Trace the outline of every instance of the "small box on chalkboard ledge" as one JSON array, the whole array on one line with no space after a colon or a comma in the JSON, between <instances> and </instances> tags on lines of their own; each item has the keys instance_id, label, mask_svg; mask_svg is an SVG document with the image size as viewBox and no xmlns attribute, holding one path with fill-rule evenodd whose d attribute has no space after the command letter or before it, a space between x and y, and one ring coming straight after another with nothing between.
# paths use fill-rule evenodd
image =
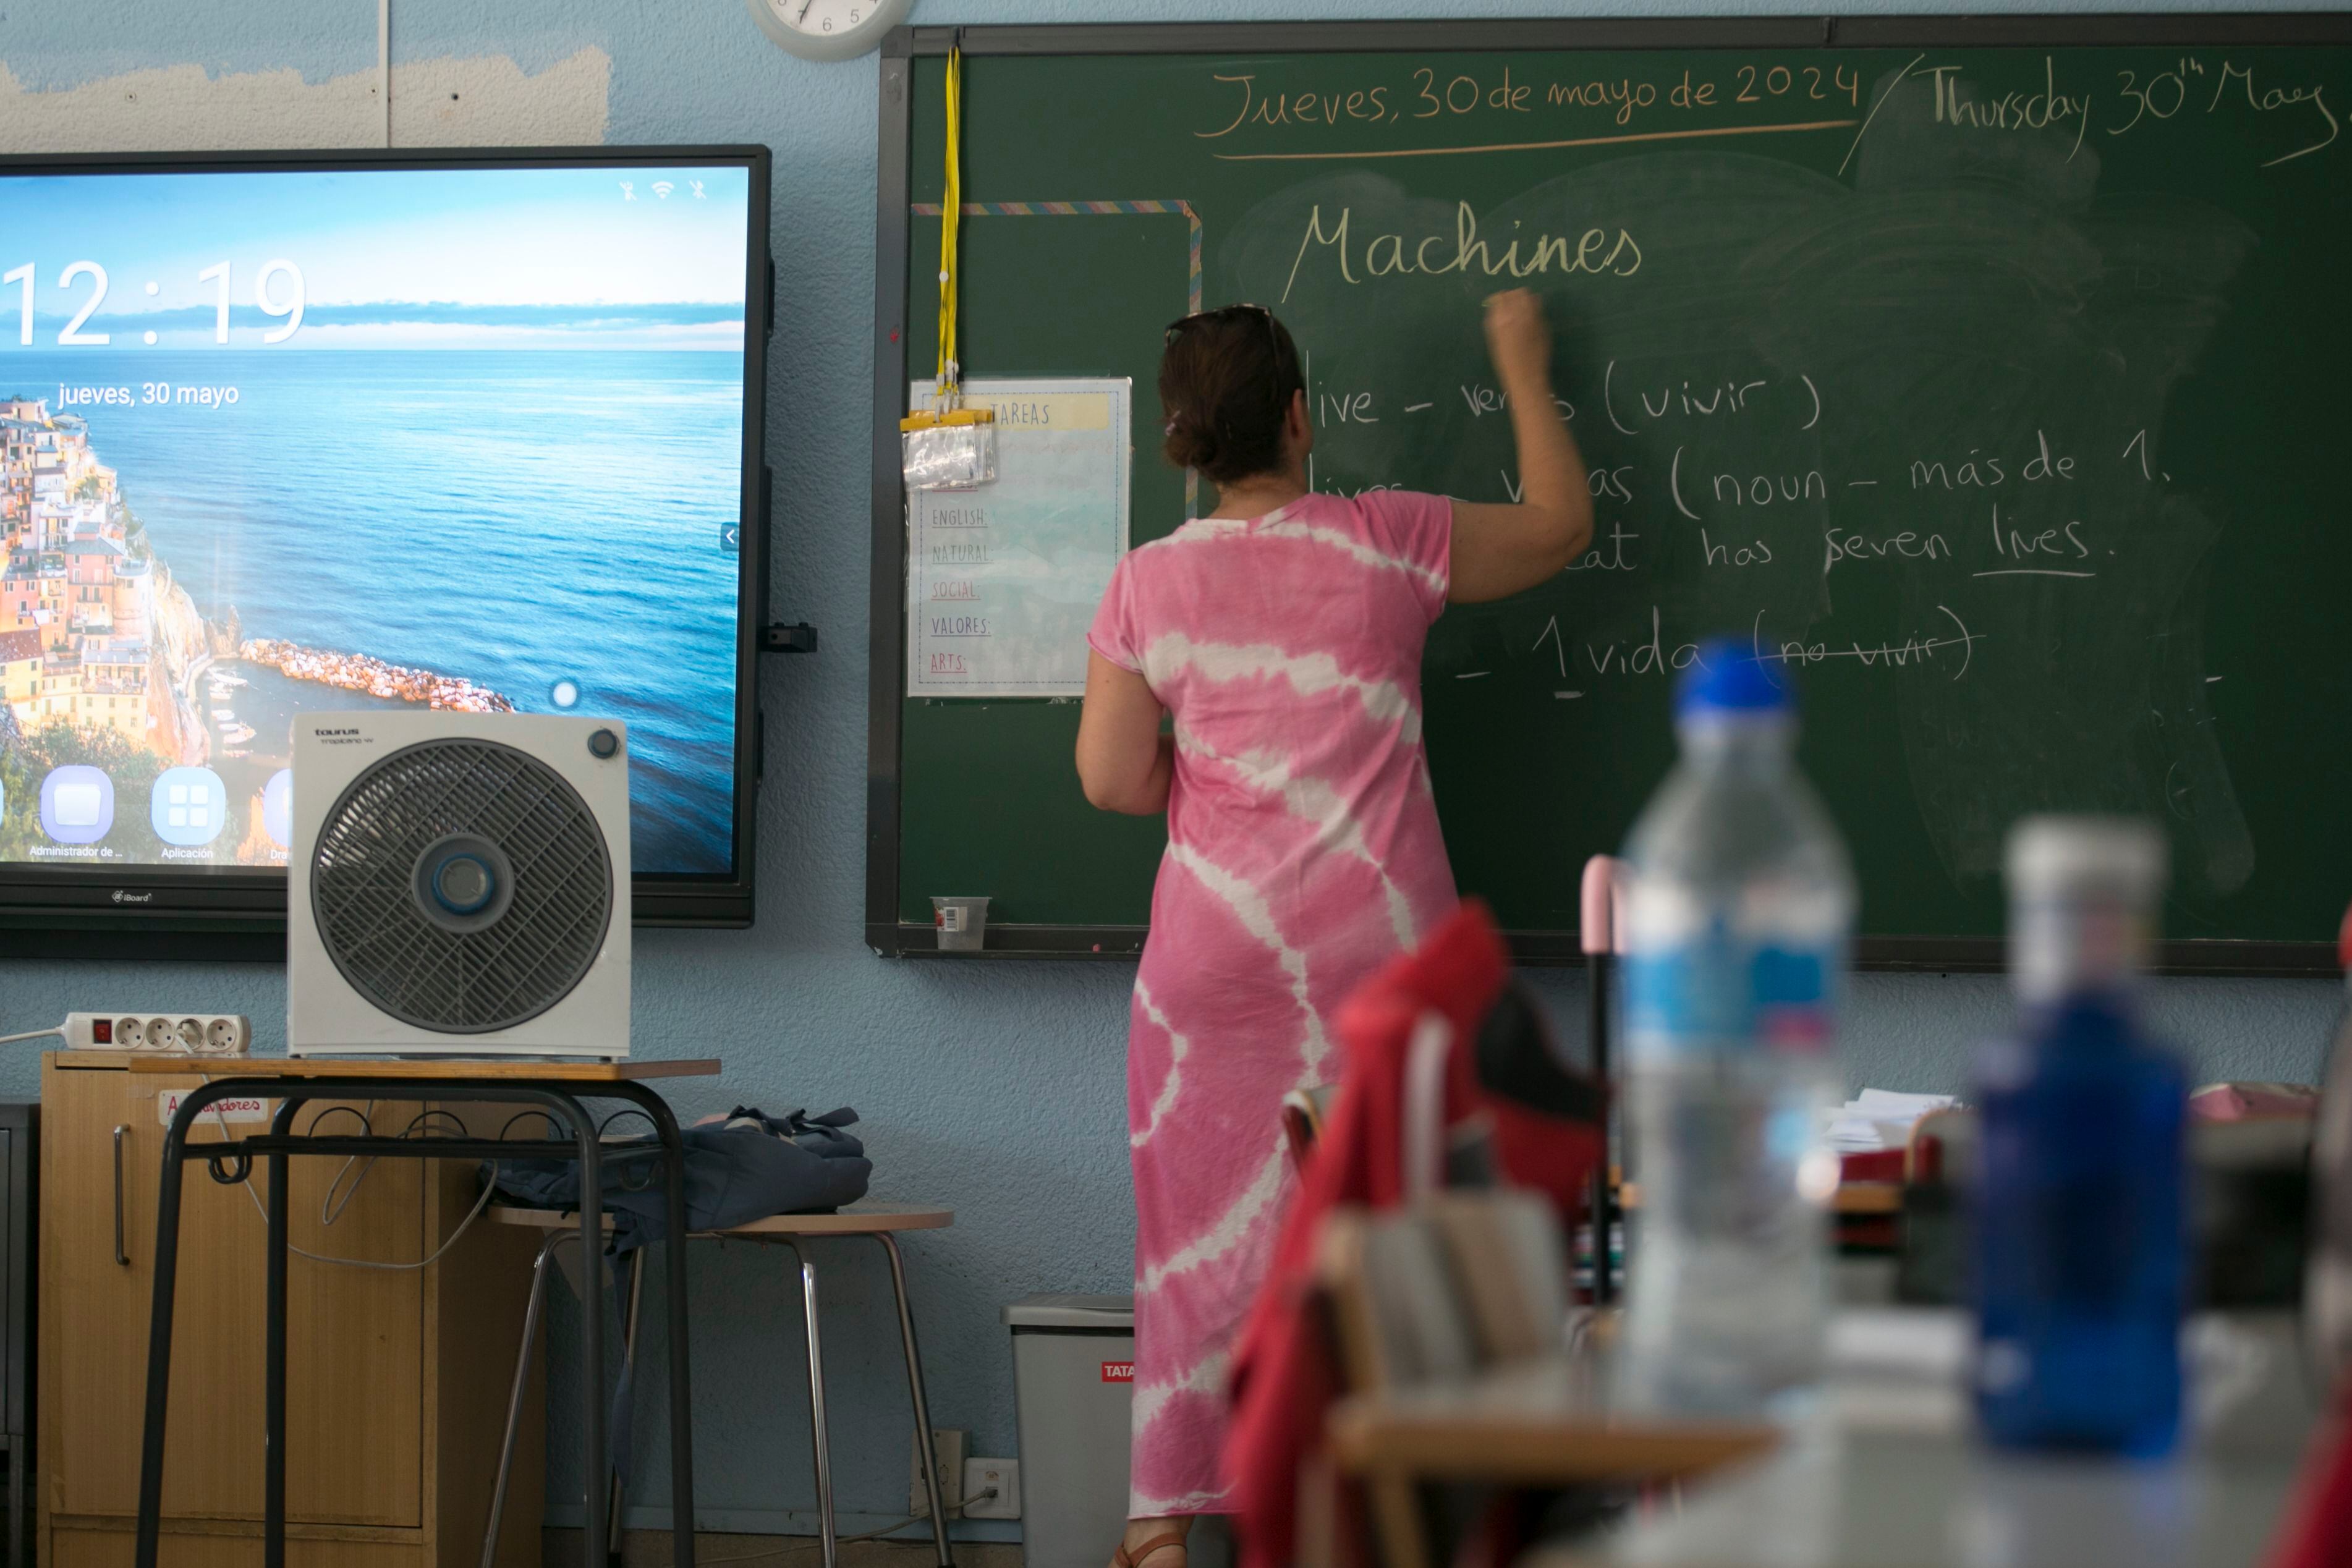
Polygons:
<instances>
[{"instance_id":1,"label":"small box on chalkboard ledge","mask_svg":"<svg viewBox=\"0 0 2352 1568\"><path fill-rule=\"evenodd\" d=\"M989 896L933 896L934 926L938 934L938 945L940 951L981 951L983 946Z\"/></svg>"}]
</instances>

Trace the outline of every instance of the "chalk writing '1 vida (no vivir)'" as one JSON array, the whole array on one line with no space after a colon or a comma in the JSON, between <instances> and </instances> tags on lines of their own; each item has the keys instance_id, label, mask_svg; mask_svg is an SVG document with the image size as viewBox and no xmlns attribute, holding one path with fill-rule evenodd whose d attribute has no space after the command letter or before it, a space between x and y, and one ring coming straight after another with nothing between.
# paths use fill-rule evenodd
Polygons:
<instances>
[{"instance_id":1,"label":"chalk writing '1 vida (no vivir)'","mask_svg":"<svg viewBox=\"0 0 2352 1568\"><path fill-rule=\"evenodd\" d=\"M1766 612L1757 612L1751 628L1751 654L1760 663L1802 665L1848 659L1864 667L1935 669L1954 682L1964 678L1972 661L1973 644L1986 634L1971 632L1960 616L1947 605L1937 604L1942 622L1900 638L1870 643L1849 639L1842 643L1777 637L1766 629ZM1630 642L1580 643L1573 656L1556 614L1548 620L1532 650L1541 653L1548 643L1560 677L1666 676L1694 666L1707 667L1696 640L1666 643L1660 606L1649 606L1649 636ZM1558 692L1555 696L1578 696L1581 692Z\"/></svg>"}]
</instances>

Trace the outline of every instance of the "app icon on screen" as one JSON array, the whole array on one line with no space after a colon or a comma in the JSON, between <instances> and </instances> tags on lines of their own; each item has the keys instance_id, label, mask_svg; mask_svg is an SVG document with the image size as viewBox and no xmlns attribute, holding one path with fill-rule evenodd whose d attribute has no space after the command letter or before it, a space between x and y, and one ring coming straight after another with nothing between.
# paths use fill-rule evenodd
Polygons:
<instances>
[{"instance_id":1,"label":"app icon on screen","mask_svg":"<svg viewBox=\"0 0 2352 1568\"><path fill-rule=\"evenodd\" d=\"M99 768L84 765L69 765L53 769L43 779L40 800L40 818L44 831L58 844L91 844L105 837L113 826L114 791L110 778Z\"/></svg>"},{"instance_id":2,"label":"app icon on screen","mask_svg":"<svg viewBox=\"0 0 2352 1568\"><path fill-rule=\"evenodd\" d=\"M184 847L200 847L213 843L223 829L226 813L226 788L218 775L205 767L183 767L167 769L157 779L151 799L151 821L156 836L167 844Z\"/></svg>"},{"instance_id":3,"label":"app icon on screen","mask_svg":"<svg viewBox=\"0 0 2352 1568\"><path fill-rule=\"evenodd\" d=\"M292 831L292 776L290 768L280 768L269 778L263 791L263 828L271 841L280 849L289 849Z\"/></svg>"}]
</instances>

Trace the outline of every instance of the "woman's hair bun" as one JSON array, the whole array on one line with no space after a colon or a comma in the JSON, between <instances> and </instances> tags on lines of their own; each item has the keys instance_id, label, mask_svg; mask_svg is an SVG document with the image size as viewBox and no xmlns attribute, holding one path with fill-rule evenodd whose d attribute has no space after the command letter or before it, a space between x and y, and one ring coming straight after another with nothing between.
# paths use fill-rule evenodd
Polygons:
<instances>
[{"instance_id":1,"label":"woman's hair bun","mask_svg":"<svg viewBox=\"0 0 2352 1568\"><path fill-rule=\"evenodd\" d=\"M1159 387L1165 414L1163 453L1171 464L1197 470L1221 486L1282 467L1284 423L1294 395L1304 388L1298 355L1288 332L1271 313L1253 306L1234 306L1188 318L1173 329L1160 366Z\"/></svg>"},{"instance_id":2,"label":"woman's hair bun","mask_svg":"<svg viewBox=\"0 0 2352 1568\"><path fill-rule=\"evenodd\" d=\"M1171 414L1166 426L1163 452L1169 461L1177 466L1198 469L1216 478L1213 471L1219 465L1220 447L1212 432L1202 429L1181 411Z\"/></svg>"}]
</instances>

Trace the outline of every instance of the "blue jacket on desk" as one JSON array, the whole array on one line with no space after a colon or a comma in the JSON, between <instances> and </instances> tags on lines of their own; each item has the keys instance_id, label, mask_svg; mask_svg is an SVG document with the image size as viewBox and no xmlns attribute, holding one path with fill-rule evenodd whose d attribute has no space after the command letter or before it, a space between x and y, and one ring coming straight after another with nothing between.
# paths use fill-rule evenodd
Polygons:
<instances>
[{"instance_id":1,"label":"blue jacket on desk","mask_svg":"<svg viewBox=\"0 0 2352 1568\"><path fill-rule=\"evenodd\" d=\"M773 1118L754 1108L738 1107L724 1119L684 1128L687 1221L691 1230L722 1229L779 1214L832 1211L866 1195L873 1168L858 1138L845 1130L859 1119L847 1106L812 1118L800 1107ZM666 1198L660 1185L661 1147L651 1136L605 1145L602 1171L602 1204L613 1216L615 1256L664 1239ZM483 1178L495 1184L500 1200L535 1208L576 1209L581 1193L579 1165L568 1155L561 1158L516 1158L486 1163Z\"/></svg>"}]
</instances>

